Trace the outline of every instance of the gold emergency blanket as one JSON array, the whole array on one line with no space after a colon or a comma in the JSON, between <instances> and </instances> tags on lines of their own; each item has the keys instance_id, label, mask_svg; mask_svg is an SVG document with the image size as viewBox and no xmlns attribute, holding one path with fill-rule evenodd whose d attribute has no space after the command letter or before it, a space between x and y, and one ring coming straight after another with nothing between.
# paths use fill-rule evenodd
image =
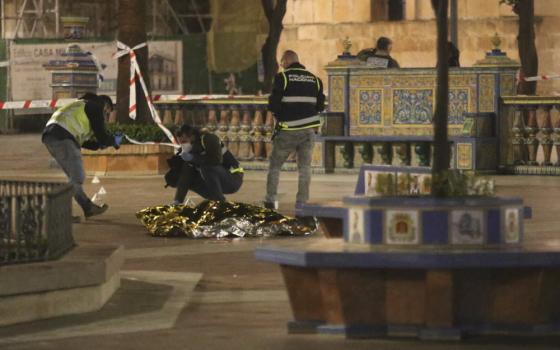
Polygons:
<instances>
[{"instance_id":1,"label":"gold emergency blanket","mask_svg":"<svg viewBox=\"0 0 560 350\"><path fill-rule=\"evenodd\" d=\"M170 206L159 206L149 207L139 211L136 215L149 231L151 235L161 237L218 238L233 237L290 236L300 236L312 233L316 230L315 225L307 226L296 219L284 216L274 211L257 206L243 203L212 201L205 201L194 207L184 205Z\"/></svg>"}]
</instances>

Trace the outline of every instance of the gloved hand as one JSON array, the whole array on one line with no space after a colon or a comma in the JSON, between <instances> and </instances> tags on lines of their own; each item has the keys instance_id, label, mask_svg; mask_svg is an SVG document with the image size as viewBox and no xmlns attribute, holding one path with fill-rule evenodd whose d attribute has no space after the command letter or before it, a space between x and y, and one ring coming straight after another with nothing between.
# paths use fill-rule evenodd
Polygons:
<instances>
[{"instance_id":1,"label":"gloved hand","mask_svg":"<svg viewBox=\"0 0 560 350\"><path fill-rule=\"evenodd\" d=\"M122 142L123 136L123 134L121 133L116 133L114 136L114 143L113 147L116 149L119 149Z\"/></svg>"},{"instance_id":2,"label":"gloved hand","mask_svg":"<svg viewBox=\"0 0 560 350\"><path fill-rule=\"evenodd\" d=\"M183 151L180 155L183 160L188 162L193 160L194 157L193 156L191 153L184 152Z\"/></svg>"}]
</instances>

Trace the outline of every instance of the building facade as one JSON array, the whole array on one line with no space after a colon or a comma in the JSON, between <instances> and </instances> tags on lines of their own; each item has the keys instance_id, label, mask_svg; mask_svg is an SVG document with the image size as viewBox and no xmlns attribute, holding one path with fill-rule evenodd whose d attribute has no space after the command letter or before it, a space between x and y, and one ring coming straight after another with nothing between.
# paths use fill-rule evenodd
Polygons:
<instances>
[{"instance_id":1,"label":"building facade","mask_svg":"<svg viewBox=\"0 0 560 350\"><path fill-rule=\"evenodd\" d=\"M289 0L284 22L284 28L279 48L279 56L284 49L292 49L299 53L301 61L312 71L325 78L325 65L343 51L343 41L348 36L353 44L351 52L355 53L364 48L373 47L378 37L383 36L390 37L394 41L392 55L402 67L434 67L436 62L436 25L430 0ZM517 41L518 19L509 5L500 5L499 0L458 0L458 46L461 53L461 66L471 66L478 60L484 57L484 53L492 49L491 38L496 32L502 39L501 48L512 58L518 60ZM535 0L536 30L536 44L539 57L539 74L560 74L560 29L558 22L560 15L560 1L550 0ZM560 80L539 83L539 93L544 94L560 93Z\"/></svg>"}]
</instances>

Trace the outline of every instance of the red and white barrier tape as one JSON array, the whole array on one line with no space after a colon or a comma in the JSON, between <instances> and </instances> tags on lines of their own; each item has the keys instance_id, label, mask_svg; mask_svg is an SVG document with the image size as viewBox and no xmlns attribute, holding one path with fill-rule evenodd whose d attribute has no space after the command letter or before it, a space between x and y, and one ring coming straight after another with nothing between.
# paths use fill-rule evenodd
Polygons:
<instances>
[{"instance_id":1,"label":"red and white barrier tape","mask_svg":"<svg viewBox=\"0 0 560 350\"><path fill-rule=\"evenodd\" d=\"M173 147L176 149L182 148L181 147L181 146L177 144L169 143L154 142L150 141L146 142L141 142L131 138L127 135L124 135L124 136L131 144L142 145L161 145L166 146Z\"/></svg>"},{"instance_id":2,"label":"red and white barrier tape","mask_svg":"<svg viewBox=\"0 0 560 350\"><path fill-rule=\"evenodd\" d=\"M549 80L560 79L560 74L553 74L551 75L545 75L529 77L521 78L522 80L530 82L531 81L538 81Z\"/></svg>"},{"instance_id":3,"label":"red and white barrier tape","mask_svg":"<svg viewBox=\"0 0 560 350\"><path fill-rule=\"evenodd\" d=\"M0 110L19 109L50 108L59 108L78 99L73 98L68 99L37 100L11 101L0 101ZM155 102L176 101L201 101L223 99L232 99L230 100L253 98L258 97L253 95L238 95L234 96L226 95L154 95L151 100ZM114 97L111 98L115 101Z\"/></svg>"},{"instance_id":4,"label":"red and white barrier tape","mask_svg":"<svg viewBox=\"0 0 560 350\"><path fill-rule=\"evenodd\" d=\"M254 98L255 96L246 95L246 96L219 95L218 95L153 95L153 101L189 101L204 100L223 99Z\"/></svg>"},{"instance_id":5,"label":"red and white barrier tape","mask_svg":"<svg viewBox=\"0 0 560 350\"><path fill-rule=\"evenodd\" d=\"M56 108L61 107L76 100L77 99L54 99L50 100L36 100L14 101L9 101L5 102L0 100L0 110L19 109L49 108L53 109Z\"/></svg>"},{"instance_id":6,"label":"red and white barrier tape","mask_svg":"<svg viewBox=\"0 0 560 350\"><path fill-rule=\"evenodd\" d=\"M163 124L149 94L139 65L137 59L136 54L134 51L143 47L148 46L146 42L137 45L132 48L117 40L117 46L118 50L113 57L117 59L126 55L130 55L130 84L129 91L130 89L129 102L129 117L132 119L136 119L136 110L137 106L136 99L136 78L138 78L148 105L150 112L152 118L156 124L165 134L170 141L174 144L176 143L174 136Z\"/></svg>"}]
</instances>

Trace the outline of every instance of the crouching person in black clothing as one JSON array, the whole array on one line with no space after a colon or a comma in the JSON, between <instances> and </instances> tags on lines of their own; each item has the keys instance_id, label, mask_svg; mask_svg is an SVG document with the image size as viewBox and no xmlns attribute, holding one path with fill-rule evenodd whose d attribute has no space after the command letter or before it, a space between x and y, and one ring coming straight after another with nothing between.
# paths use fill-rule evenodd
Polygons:
<instances>
[{"instance_id":1,"label":"crouching person in black clothing","mask_svg":"<svg viewBox=\"0 0 560 350\"><path fill-rule=\"evenodd\" d=\"M224 201L224 194L232 194L239 190L243 181L243 170L233 155L222 144L218 136L210 133L202 132L198 129L184 124L176 134L178 140L181 144L181 151L179 156L183 158L177 183L177 188L173 204L183 204L188 191L193 191L206 199Z\"/></svg>"}]
</instances>

